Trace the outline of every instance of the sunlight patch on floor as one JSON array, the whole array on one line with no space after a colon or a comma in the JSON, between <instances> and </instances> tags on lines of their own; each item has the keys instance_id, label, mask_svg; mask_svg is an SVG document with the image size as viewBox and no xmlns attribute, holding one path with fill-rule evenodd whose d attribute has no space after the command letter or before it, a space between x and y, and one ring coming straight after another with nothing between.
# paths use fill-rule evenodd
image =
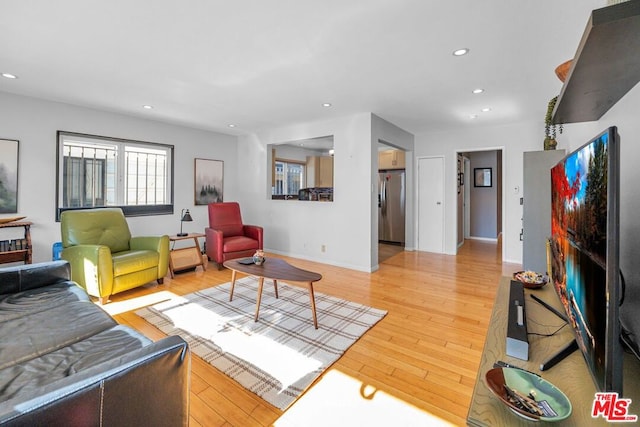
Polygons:
<instances>
[{"instance_id":1,"label":"sunlight patch on floor","mask_svg":"<svg viewBox=\"0 0 640 427\"><path fill-rule=\"evenodd\" d=\"M102 309L112 316L135 310L175 298L177 295L168 291L161 291L155 293L125 300L116 302L112 302L102 305L96 302Z\"/></svg>"},{"instance_id":2,"label":"sunlight patch on floor","mask_svg":"<svg viewBox=\"0 0 640 427\"><path fill-rule=\"evenodd\" d=\"M354 426L358 425L379 426L451 426L452 424L371 386L363 383L335 369L331 369L309 390L282 415L273 425L277 427L302 426Z\"/></svg>"},{"instance_id":3,"label":"sunlight patch on floor","mask_svg":"<svg viewBox=\"0 0 640 427\"><path fill-rule=\"evenodd\" d=\"M268 336L254 332L253 328L259 331L263 328L257 323L251 322L249 327L241 327L245 314L230 312L226 315L219 314L209 309L182 297L176 297L154 307L170 320L174 327L182 330L194 337L199 337L214 344L223 352L231 355L250 364L267 373L276 380L283 390L304 377L310 375L322 367L322 362L291 347L292 341L278 342Z\"/></svg>"}]
</instances>

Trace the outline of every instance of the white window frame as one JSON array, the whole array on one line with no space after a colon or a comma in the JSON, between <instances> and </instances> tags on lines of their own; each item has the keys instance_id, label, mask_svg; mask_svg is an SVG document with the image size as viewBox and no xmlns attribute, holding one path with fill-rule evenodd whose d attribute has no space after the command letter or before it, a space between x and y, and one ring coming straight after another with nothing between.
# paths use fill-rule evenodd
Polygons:
<instances>
[{"instance_id":1,"label":"white window frame","mask_svg":"<svg viewBox=\"0 0 640 427\"><path fill-rule=\"evenodd\" d=\"M274 179L274 191L273 195L280 196L298 196L298 193L294 194L288 194L288 184L287 180L288 176L288 165L294 165L298 167L302 167L301 180L300 185L300 189L306 188L306 177L307 167L305 163L300 161L291 160L276 158L274 162L274 166L281 162L283 165L283 189L281 194L277 190L277 175ZM277 165L274 169L274 173L276 173Z\"/></svg>"},{"instance_id":2,"label":"white window frame","mask_svg":"<svg viewBox=\"0 0 640 427\"><path fill-rule=\"evenodd\" d=\"M174 146L162 144L62 131L58 131L57 161L56 210L57 220L62 211L72 209L87 209L105 207L120 207L127 216L173 214L173 160ZM90 155L85 161L74 162L87 165L99 158L103 162L104 176L97 177L105 182L102 191L87 191L87 185L92 179L83 178L82 182L76 181L74 195L80 194L80 206L65 205L70 201L65 199L65 184L68 190L73 187L65 183L65 159L72 145L79 151L85 148ZM144 155L141 164L144 168L143 175L138 174L126 176L127 170L127 155L133 150ZM135 196L132 200L126 181L132 176L136 179ZM155 191L151 191L147 182L149 178L155 185ZM102 194L102 198L97 199L95 194ZM74 155L73 159L85 159ZM143 180L142 184L138 184L138 179ZM95 157L97 152L101 153L99 157ZM87 203L86 199L91 199L91 203ZM111 158L111 164L107 158Z\"/></svg>"}]
</instances>

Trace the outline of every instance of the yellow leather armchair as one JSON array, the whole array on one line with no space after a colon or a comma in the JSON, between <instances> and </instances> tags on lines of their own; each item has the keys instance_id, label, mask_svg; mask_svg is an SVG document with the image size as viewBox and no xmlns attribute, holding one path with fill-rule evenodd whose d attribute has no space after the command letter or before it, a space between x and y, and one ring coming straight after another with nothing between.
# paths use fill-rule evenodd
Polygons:
<instances>
[{"instance_id":1,"label":"yellow leather armchair","mask_svg":"<svg viewBox=\"0 0 640 427\"><path fill-rule=\"evenodd\" d=\"M168 270L169 240L168 235L158 236L132 237L124 215L120 208L103 208L99 209L72 210L61 213L61 233L63 248L61 258L67 260L71 265L71 278L85 289L88 294L98 298L101 304L106 303L111 295L154 281L161 285Z\"/></svg>"}]
</instances>

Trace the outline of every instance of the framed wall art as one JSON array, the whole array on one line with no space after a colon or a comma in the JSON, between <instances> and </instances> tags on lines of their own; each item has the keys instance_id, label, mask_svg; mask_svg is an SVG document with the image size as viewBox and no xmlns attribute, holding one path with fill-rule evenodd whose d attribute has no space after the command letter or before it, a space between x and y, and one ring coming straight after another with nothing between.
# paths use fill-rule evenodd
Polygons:
<instances>
[{"instance_id":1,"label":"framed wall art","mask_svg":"<svg viewBox=\"0 0 640 427\"><path fill-rule=\"evenodd\" d=\"M474 187L492 187L492 168L474 168Z\"/></svg>"},{"instance_id":2,"label":"framed wall art","mask_svg":"<svg viewBox=\"0 0 640 427\"><path fill-rule=\"evenodd\" d=\"M18 185L18 153L19 141L15 140L0 139L0 213L17 213Z\"/></svg>"},{"instance_id":3,"label":"framed wall art","mask_svg":"<svg viewBox=\"0 0 640 427\"><path fill-rule=\"evenodd\" d=\"M207 205L208 203L223 202L223 176L224 162L219 160L201 159L196 157L194 166L195 196L195 205Z\"/></svg>"}]
</instances>

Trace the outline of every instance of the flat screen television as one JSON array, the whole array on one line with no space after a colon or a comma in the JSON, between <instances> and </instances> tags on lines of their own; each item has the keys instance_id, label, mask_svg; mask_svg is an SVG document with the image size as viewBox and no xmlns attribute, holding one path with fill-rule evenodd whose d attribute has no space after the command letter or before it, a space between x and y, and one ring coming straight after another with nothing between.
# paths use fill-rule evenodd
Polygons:
<instances>
[{"instance_id":1,"label":"flat screen television","mask_svg":"<svg viewBox=\"0 0 640 427\"><path fill-rule=\"evenodd\" d=\"M619 261L619 145L616 127L610 127L568 155L551 169L551 275L556 292L565 309L566 315L598 391L613 391L622 394L622 370L623 350L620 343L619 300L620 291Z\"/></svg>"}]
</instances>

